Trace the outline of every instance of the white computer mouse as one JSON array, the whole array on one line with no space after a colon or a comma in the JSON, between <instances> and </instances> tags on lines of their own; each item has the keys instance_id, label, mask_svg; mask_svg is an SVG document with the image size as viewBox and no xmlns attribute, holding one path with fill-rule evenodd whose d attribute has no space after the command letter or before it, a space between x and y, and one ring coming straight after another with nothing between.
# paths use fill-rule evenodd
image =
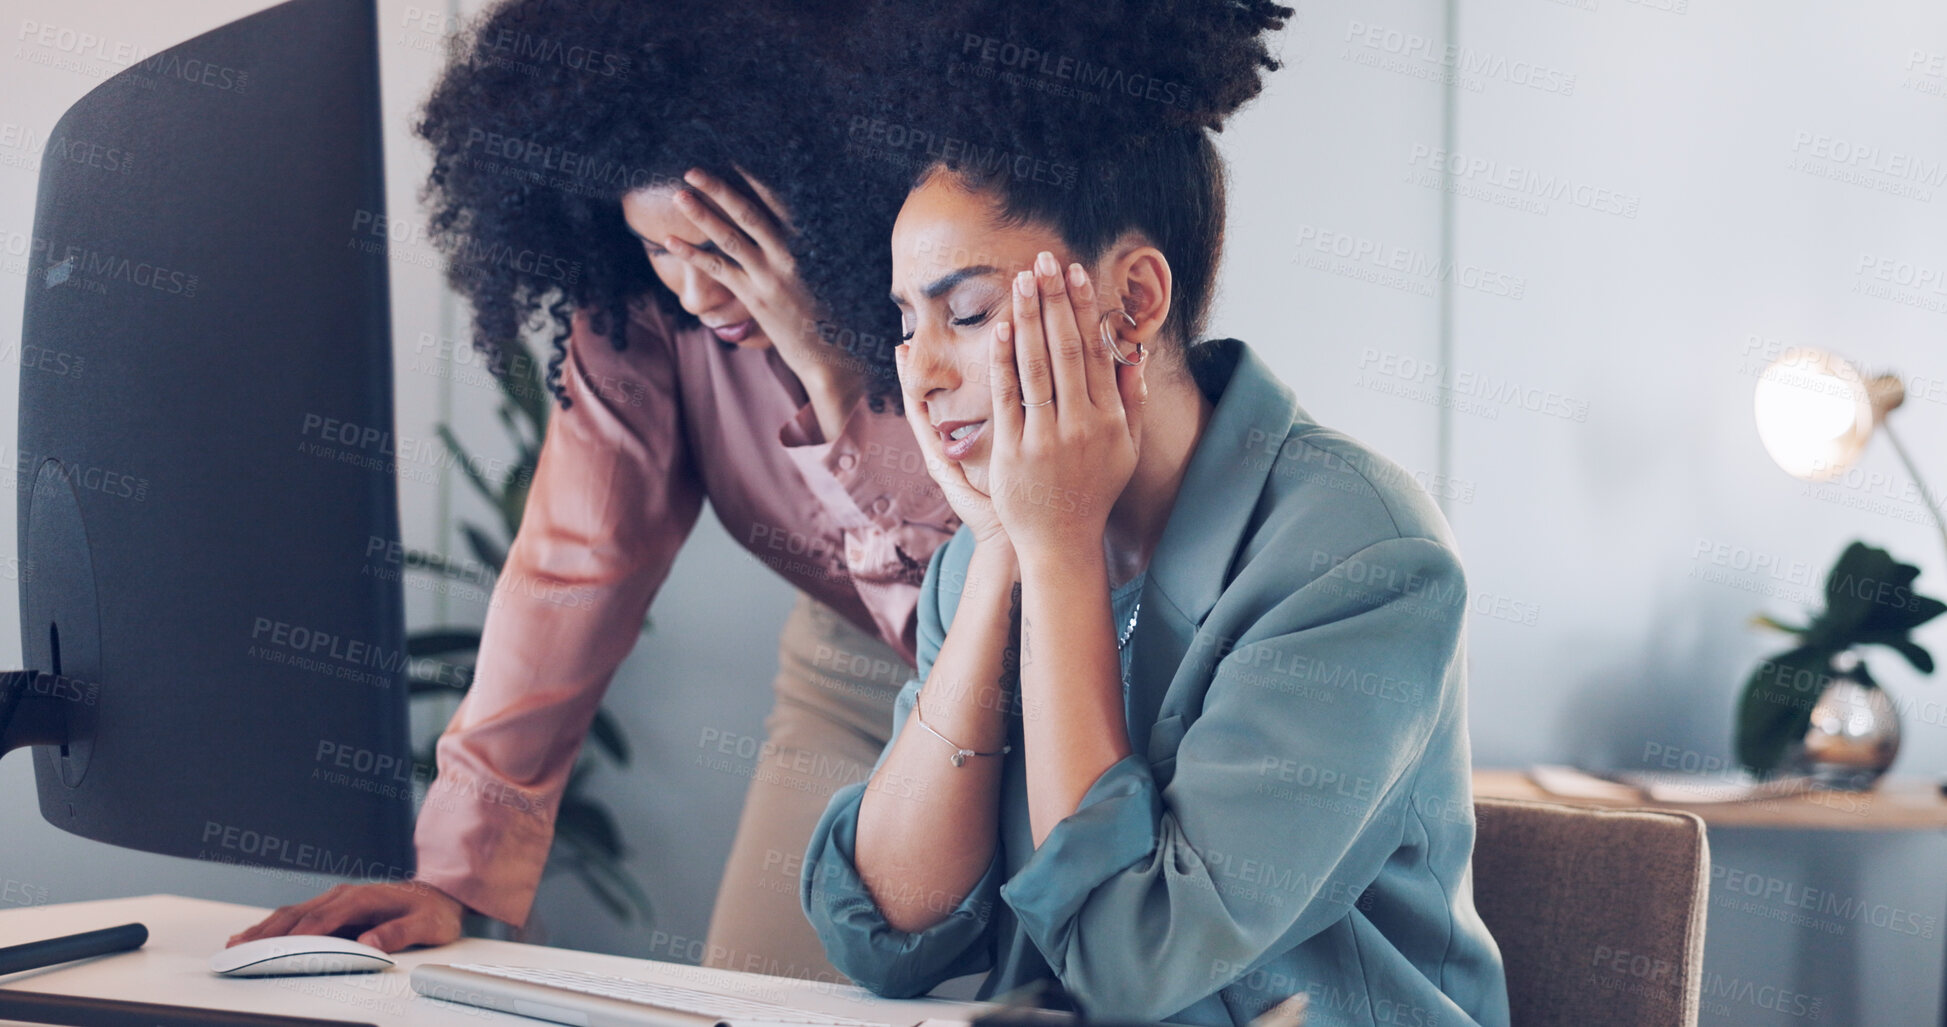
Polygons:
<instances>
[{"instance_id":1,"label":"white computer mouse","mask_svg":"<svg viewBox=\"0 0 1947 1027\"><path fill-rule=\"evenodd\" d=\"M226 948L209 958L212 973L229 976L268 976L360 973L384 970L394 965L394 960L380 949L338 937L298 935L261 938Z\"/></svg>"}]
</instances>

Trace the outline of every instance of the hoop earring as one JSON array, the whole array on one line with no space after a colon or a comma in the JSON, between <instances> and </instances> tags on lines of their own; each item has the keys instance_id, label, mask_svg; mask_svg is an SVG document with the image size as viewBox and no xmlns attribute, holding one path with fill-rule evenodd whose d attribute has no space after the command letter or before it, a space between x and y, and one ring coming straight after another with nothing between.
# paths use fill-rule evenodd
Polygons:
<instances>
[{"instance_id":1,"label":"hoop earring","mask_svg":"<svg viewBox=\"0 0 1947 1027\"><path fill-rule=\"evenodd\" d=\"M1126 366L1138 366L1146 359L1146 350L1143 343L1137 341L1134 359L1125 358L1122 354L1113 330L1108 323L1108 317L1119 315L1133 330L1137 325L1135 319L1125 310L1118 308L1104 313L1099 321L1099 327L1102 344L1108 351L1116 363Z\"/></svg>"}]
</instances>

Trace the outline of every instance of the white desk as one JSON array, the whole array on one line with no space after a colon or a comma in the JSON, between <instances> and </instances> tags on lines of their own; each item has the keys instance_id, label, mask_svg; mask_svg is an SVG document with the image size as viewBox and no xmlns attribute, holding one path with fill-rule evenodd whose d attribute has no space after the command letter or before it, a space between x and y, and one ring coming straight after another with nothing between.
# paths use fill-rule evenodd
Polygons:
<instances>
[{"instance_id":1,"label":"white desk","mask_svg":"<svg viewBox=\"0 0 1947 1027\"><path fill-rule=\"evenodd\" d=\"M499 941L468 939L438 948L408 950L394 955L399 965L380 973L326 977L222 978L209 972L207 961L231 935L267 915L263 908L164 895L0 910L0 946L135 922L146 924L151 937L142 949L0 977L3 988L245 1011L403 1025L490 1027L501 1024L534 1027L541 1021L423 998L409 988L408 971L423 963L495 963L599 972L721 991L812 1010L856 1013L844 1003L866 999L878 1004L891 1022L914 1022L925 1017L964 1018L967 1005L936 1000L882 1001L859 988Z\"/></svg>"}]
</instances>

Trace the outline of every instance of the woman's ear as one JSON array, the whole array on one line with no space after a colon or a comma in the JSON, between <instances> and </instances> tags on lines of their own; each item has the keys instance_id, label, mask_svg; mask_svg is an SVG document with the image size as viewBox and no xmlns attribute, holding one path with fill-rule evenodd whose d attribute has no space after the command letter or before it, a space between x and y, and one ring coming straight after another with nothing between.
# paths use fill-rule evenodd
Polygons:
<instances>
[{"instance_id":1,"label":"woman's ear","mask_svg":"<svg viewBox=\"0 0 1947 1027\"><path fill-rule=\"evenodd\" d=\"M1136 237L1125 247L1118 247L1107 276L1108 293L1119 299L1123 308L1135 321L1133 328L1125 321L1117 333L1124 339L1153 347L1169 314L1172 298L1172 275L1168 262L1160 250Z\"/></svg>"}]
</instances>

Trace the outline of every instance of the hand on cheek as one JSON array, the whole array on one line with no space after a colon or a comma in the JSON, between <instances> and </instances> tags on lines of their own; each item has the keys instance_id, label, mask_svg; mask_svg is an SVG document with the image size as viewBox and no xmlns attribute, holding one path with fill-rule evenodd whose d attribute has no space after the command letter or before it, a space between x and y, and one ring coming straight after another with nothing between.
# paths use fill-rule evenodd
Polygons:
<instances>
[{"instance_id":1,"label":"hand on cheek","mask_svg":"<svg viewBox=\"0 0 1947 1027\"><path fill-rule=\"evenodd\" d=\"M1022 561L1075 557L1099 558L1108 512L1135 472L1137 431L1123 397L1140 397L1142 366L1119 369L1101 339L1094 287L1078 264L1064 276L1050 253L1043 252L1032 272L1023 272L1014 280L1012 322L996 326L989 372L993 390L992 449L987 481L994 508Z\"/></svg>"}]
</instances>

